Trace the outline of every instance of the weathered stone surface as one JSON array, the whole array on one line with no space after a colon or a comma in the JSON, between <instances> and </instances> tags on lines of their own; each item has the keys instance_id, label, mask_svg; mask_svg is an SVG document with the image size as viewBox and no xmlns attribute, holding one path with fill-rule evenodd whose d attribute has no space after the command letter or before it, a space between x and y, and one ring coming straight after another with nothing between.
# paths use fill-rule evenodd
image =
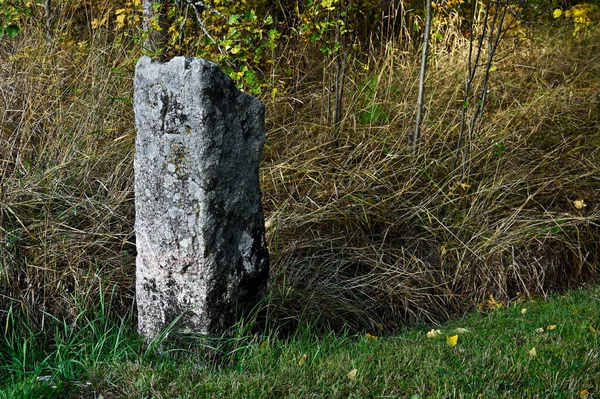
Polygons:
<instances>
[{"instance_id":1,"label":"weathered stone surface","mask_svg":"<svg viewBox=\"0 0 600 399\"><path fill-rule=\"evenodd\" d=\"M146 338L152 338L183 313L178 327L201 334L219 334L232 324L238 311L254 305L265 293L269 266L260 196L258 169L265 137L264 122L264 105L257 99L239 91L228 77L214 64L205 60L179 57L162 64L143 56L137 63L134 82L134 103L136 127L135 186L137 261L136 292L138 308L138 329Z\"/></svg>"}]
</instances>

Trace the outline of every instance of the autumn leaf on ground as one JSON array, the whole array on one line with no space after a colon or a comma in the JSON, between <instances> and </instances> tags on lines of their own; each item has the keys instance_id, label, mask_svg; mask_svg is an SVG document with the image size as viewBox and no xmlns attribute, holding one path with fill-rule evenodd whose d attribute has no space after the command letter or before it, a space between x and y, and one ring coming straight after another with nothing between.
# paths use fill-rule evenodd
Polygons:
<instances>
[{"instance_id":1,"label":"autumn leaf on ground","mask_svg":"<svg viewBox=\"0 0 600 399\"><path fill-rule=\"evenodd\" d=\"M378 338L379 337L369 334L371 333L366 333L366 335L365 335L368 340L377 340Z\"/></svg>"},{"instance_id":2,"label":"autumn leaf on ground","mask_svg":"<svg viewBox=\"0 0 600 399\"><path fill-rule=\"evenodd\" d=\"M356 368L347 373L347 375L346 375L348 379L353 380L356 378L357 373L357 369Z\"/></svg>"},{"instance_id":3,"label":"autumn leaf on ground","mask_svg":"<svg viewBox=\"0 0 600 399\"><path fill-rule=\"evenodd\" d=\"M537 352L535 348L535 347L528 351L528 352L531 357L533 357L537 356Z\"/></svg>"},{"instance_id":4,"label":"autumn leaf on ground","mask_svg":"<svg viewBox=\"0 0 600 399\"><path fill-rule=\"evenodd\" d=\"M301 366L305 363L307 356L306 354L303 354L300 358L298 362L298 365Z\"/></svg>"},{"instance_id":5,"label":"autumn leaf on ground","mask_svg":"<svg viewBox=\"0 0 600 399\"><path fill-rule=\"evenodd\" d=\"M526 310L528 309L524 308L522 309L521 310L521 314L523 315L528 311Z\"/></svg>"},{"instance_id":6,"label":"autumn leaf on ground","mask_svg":"<svg viewBox=\"0 0 600 399\"><path fill-rule=\"evenodd\" d=\"M582 209L587 206L584 201L583 199L579 200L574 200L573 203L576 209Z\"/></svg>"},{"instance_id":7,"label":"autumn leaf on ground","mask_svg":"<svg viewBox=\"0 0 600 399\"><path fill-rule=\"evenodd\" d=\"M471 187L471 185L467 183L459 182L457 180L456 184L456 188L457 187L462 190L466 191L467 190Z\"/></svg>"},{"instance_id":8,"label":"autumn leaf on ground","mask_svg":"<svg viewBox=\"0 0 600 399\"><path fill-rule=\"evenodd\" d=\"M593 333L597 333L597 331L591 324L589 327L589 330Z\"/></svg>"},{"instance_id":9,"label":"autumn leaf on ground","mask_svg":"<svg viewBox=\"0 0 600 399\"><path fill-rule=\"evenodd\" d=\"M554 330L558 327L555 325L548 325L547 328L548 331Z\"/></svg>"},{"instance_id":10,"label":"autumn leaf on ground","mask_svg":"<svg viewBox=\"0 0 600 399\"><path fill-rule=\"evenodd\" d=\"M582 399L587 399L589 395L589 393L587 389L582 390L579 394L579 397Z\"/></svg>"},{"instance_id":11,"label":"autumn leaf on ground","mask_svg":"<svg viewBox=\"0 0 600 399\"><path fill-rule=\"evenodd\" d=\"M457 328L453 331L458 334L463 334L469 332L469 330L465 328Z\"/></svg>"},{"instance_id":12,"label":"autumn leaf on ground","mask_svg":"<svg viewBox=\"0 0 600 399\"><path fill-rule=\"evenodd\" d=\"M456 346L458 342L458 335L453 335L455 336L447 336L446 339L447 344L452 347Z\"/></svg>"},{"instance_id":13,"label":"autumn leaf on ground","mask_svg":"<svg viewBox=\"0 0 600 399\"><path fill-rule=\"evenodd\" d=\"M493 295L489 294L489 299L477 305L478 309L483 312L483 311L488 310L497 310L505 306L503 302L499 301L496 300Z\"/></svg>"},{"instance_id":14,"label":"autumn leaf on ground","mask_svg":"<svg viewBox=\"0 0 600 399\"><path fill-rule=\"evenodd\" d=\"M441 334L442 332L439 330L438 330L433 329L426 333L427 338L434 338L436 336Z\"/></svg>"}]
</instances>

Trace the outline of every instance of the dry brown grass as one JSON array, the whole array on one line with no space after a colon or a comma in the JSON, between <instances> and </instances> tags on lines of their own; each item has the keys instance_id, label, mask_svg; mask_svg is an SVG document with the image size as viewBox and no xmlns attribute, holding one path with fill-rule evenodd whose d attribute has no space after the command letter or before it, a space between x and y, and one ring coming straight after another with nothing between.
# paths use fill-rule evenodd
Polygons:
<instances>
[{"instance_id":1,"label":"dry brown grass","mask_svg":"<svg viewBox=\"0 0 600 399\"><path fill-rule=\"evenodd\" d=\"M270 316L275 327L292 326L303 320L327 328L343 327L393 330L405 322L436 321L461 313L491 295L503 301L597 281L599 260L600 98L600 45L597 34L577 39L555 27L518 45L506 40L491 81L490 102L470 144L471 152L466 176L460 164L454 169L465 66L466 42L454 35L452 52L444 42L435 47L429 77L423 142L416 153L407 148L406 137L413 129L413 114L416 97L417 56L390 42L369 59L369 72L356 65L349 65L343 127L338 139L327 124L328 87L318 77L331 81L327 69L305 81L296 97L302 105L293 113L291 94L265 98L269 128L262 172L263 200L269 224L269 239L272 262ZM43 30L32 23L18 39L0 41L0 139L1 177L0 220L0 310L22 309L32 322L43 324L42 310L61 317L73 318L79 306L88 306L102 285L106 293L114 289L113 305L119 313L132 306L135 256L132 154L135 135L131 105L133 68L140 51L135 44L110 32L86 30L77 24L48 44ZM85 9L64 13L63 27L70 25L73 14L86 21ZM583 199L588 206L577 210L572 201Z\"/></svg>"},{"instance_id":2,"label":"dry brown grass","mask_svg":"<svg viewBox=\"0 0 600 399\"><path fill-rule=\"evenodd\" d=\"M391 47L371 71L352 76L340 146L336 147L330 131L319 118L325 103L317 95L323 88L307 90L297 124L286 126L274 120L268 137L263 178L265 201L271 221L271 248L275 261L272 307L277 319L296 321L303 318L321 325L392 329L406 321L436 321L468 309L492 295L504 301L597 281L598 274L598 231L599 147L598 46L593 37L577 41L564 32L555 30L524 43L505 42L491 82L490 102L472 141L467 175L454 168L466 57L466 41L449 53L444 45L435 48L428 82L429 89L424 141L416 154L410 151L405 140L412 131L416 88L416 57ZM360 117L374 104L389 117L376 124L360 124ZM587 207L576 210L573 200L584 199ZM368 78L377 84L365 90ZM284 109L285 104L272 104L271 108Z\"/></svg>"},{"instance_id":3,"label":"dry brown grass","mask_svg":"<svg viewBox=\"0 0 600 399\"><path fill-rule=\"evenodd\" d=\"M96 300L100 283L109 291L114 287L117 294L115 305L124 306L131 302L135 251L133 233L134 212L132 198L133 180L132 165L133 145L135 136L130 100L131 96L132 54L101 34L78 36L72 29L47 43L44 31L32 24L16 41L1 41L1 106L0 119L2 193L0 210L2 246L0 257L2 272L0 309L21 308L34 323L44 324L42 310L61 317L74 317L78 312L76 302L83 307Z\"/></svg>"}]
</instances>

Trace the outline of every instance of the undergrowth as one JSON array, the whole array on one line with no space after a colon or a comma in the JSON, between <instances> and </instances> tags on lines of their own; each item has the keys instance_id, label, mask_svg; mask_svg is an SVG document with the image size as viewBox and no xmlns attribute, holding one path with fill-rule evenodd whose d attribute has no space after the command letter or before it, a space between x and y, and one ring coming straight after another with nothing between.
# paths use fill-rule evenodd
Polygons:
<instances>
[{"instance_id":1,"label":"undergrowth","mask_svg":"<svg viewBox=\"0 0 600 399\"><path fill-rule=\"evenodd\" d=\"M461 314L491 296L504 303L598 281L599 255L599 183L600 43L594 26L574 36L571 28L556 23L528 28L527 36L506 36L497 52L485 110L469 143L470 156L464 163L456 150L466 71L468 40L458 30L432 43L422 140L415 152L405 142L414 128L418 63L413 39L394 35L347 60L343 117L337 129L331 125L333 64L307 41L304 48L286 49L272 63L270 81L287 80L286 64L294 66L295 82L284 89L267 91L261 96L267 107L267 134L261 178L272 266L268 320L281 331L290 331L301 322L319 329L394 331L406 323L435 322ZM34 18L24 19L21 35L0 41L0 99L0 185L0 325L7 325L15 314L26 319L31 328L44 330L58 321L76 325L81 309L92 307L102 287L115 287L112 310L123 316L133 303L135 258L133 183L134 120L131 100L134 65L142 50L135 28L121 35L110 29L90 29L96 8L73 2L60 2L55 26L63 28L51 37Z\"/></svg>"}]
</instances>

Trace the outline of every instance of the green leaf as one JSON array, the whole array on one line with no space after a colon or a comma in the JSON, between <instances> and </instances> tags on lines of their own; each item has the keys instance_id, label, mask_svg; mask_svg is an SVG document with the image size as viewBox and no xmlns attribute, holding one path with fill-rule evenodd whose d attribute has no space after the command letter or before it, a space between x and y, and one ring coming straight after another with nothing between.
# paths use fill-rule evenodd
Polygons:
<instances>
[{"instance_id":1,"label":"green leaf","mask_svg":"<svg viewBox=\"0 0 600 399\"><path fill-rule=\"evenodd\" d=\"M9 37L13 37L17 36L20 31L20 29L18 26L14 25L10 24L12 25L8 25L6 29L6 33Z\"/></svg>"},{"instance_id":2,"label":"green leaf","mask_svg":"<svg viewBox=\"0 0 600 399\"><path fill-rule=\"evenodd\" d=\"M331 56L332 52L332 50L328 47L326 45L322 45L320 48L320 50L324 55Z\"/></svg>"},{"instance_id":3,"label":"green leaf","mask_svg":"<svg viewBox=\"0 0 600 399\"><path fill-rule=\"evenodd\" d=\"M230 25L234 25L238 23L238 21L242 16L239 14L234 14L230 16L228 22Z\"/></svg>"}]
</instances>

